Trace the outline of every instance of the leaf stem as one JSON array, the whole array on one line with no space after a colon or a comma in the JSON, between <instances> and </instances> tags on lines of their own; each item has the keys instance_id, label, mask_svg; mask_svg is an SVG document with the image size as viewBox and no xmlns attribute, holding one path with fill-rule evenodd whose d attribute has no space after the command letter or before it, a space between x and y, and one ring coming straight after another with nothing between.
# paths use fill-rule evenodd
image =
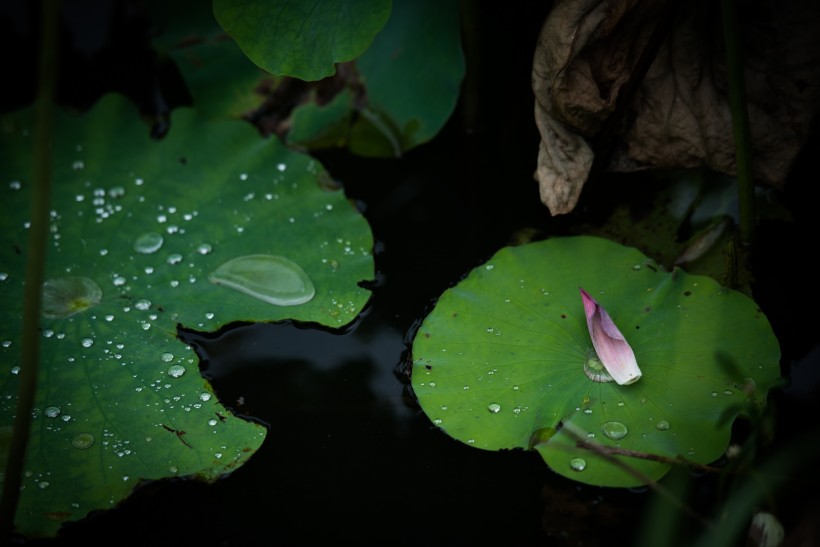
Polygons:
<instances>
[{"instance_id":1,"label":"leaf stem","mask_svg":"<svg viewBox=\"0 0 820 547\"><path fill-rule=\"evenodd\" d=\"M738 29L738 16L736 0L721 0L721 8L729 90L729 99L736 158L736 176L738 188L739 219L741 240L742 244L748 247L753 243L755 218L754 187L751 163L752 154L744 75L740 36Z\"/></svg>"},{"instance_id":2,"label":"leaf stem","mask_svg":"<svg viewBox=\"0 0 820 547\"><path fill-rule=\"evenodd\" d=\"M33 130L33 161L32 170L31 221L28 236L22 324L20 382L10 449L6 463L2 495L0 499L0 541L8 541L14 530L14 519L20 495L21 480L29 438L34 401L36 393L39 357L39 321L48 227L48 213L50 202L50 186L52 159L53 118L57 57L59 9L59 0L41 0L41 22L38 94L35 107L35 118Z\"/></svg>"}]
</instances>

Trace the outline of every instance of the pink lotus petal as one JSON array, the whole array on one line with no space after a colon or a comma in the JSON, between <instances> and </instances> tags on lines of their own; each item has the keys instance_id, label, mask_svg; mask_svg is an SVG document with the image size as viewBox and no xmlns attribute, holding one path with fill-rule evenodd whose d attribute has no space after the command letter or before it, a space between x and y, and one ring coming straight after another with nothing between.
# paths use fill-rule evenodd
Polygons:
<instances>
[{"instance_id":1,"label":"pink lotus petal","mask_svg":"<svg viewBox=\"0 0 820 547\"><path fill-rule=\"evenodd\" d=\"M600 360L612 378L620 385L635 383L642 375L637 363L632 349L605 309L600 306L584 289L579 288L581 295L589 331L593 346Z\"/></svg>"}]
</instances>

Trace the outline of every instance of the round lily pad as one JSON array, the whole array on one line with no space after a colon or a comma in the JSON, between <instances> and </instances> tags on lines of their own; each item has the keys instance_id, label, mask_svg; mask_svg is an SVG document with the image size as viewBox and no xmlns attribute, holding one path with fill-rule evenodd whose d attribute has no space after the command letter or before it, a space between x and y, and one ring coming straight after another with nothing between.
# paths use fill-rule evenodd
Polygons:
<instances>
[{"instance_id":1,"label":"round lily pad","mask_svg":"<svg viewBox=\"0 0 820 547\"><path fill-rule=\"evenodd\" d=\"M707 465L720 457L729 444L732 421L754 405L764 405L767 391L778 380L780 349L767 319L751 299L704 276L690 275L679 269L667 272L637 250L603 239L581 235L504 248L456 285L444 292L417 332L413 342L412 386L424 411L437 426L457 440L485 450L536 449L554 471L576 481L600 486L633 487L661 478L670 468L669 457ZM583 287L609 314L630 345L644 376L631 385L595 381L583 370L597 364L578 287Z\"/></svg>"}]
</instances>

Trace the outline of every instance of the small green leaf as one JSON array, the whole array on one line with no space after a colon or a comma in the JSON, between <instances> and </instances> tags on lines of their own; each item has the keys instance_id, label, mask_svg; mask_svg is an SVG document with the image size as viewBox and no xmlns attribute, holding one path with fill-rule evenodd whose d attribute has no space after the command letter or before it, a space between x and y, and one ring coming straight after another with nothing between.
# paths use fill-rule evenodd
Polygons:
<instances>
[{"instance_id":1,"label":"small green leaf","mask_svg":"<svg viewBox=\"0 0 820 547\"><path fill-rule=\"evenodd\" d=\"M391 0L304 0L297 2L278 0L214 0L214 13L219 23L237 42L248 57L261 68L275 75L291 76L308 81L318 80L335 74L335 63L353 60L365 51L388 19L391 9Z\"/></svg>"},{"instance_id":2,"label":"small green leaf","mask_svg":"<svg viewBox=\"0 0 820 547\"><path fill-rule=\"evenodd\" d=\"M732 421L752 405L765 405L767 392L779 378L779 346L767 320L751 299L704 276L690 275L679 269L668 274L638 251L600 238L582 236L552 239L503 249L443 295L421 325L413 342L412 385L422 407L431 420L451 436L474 447L492 450L533 447L556 472L579 482L604 486L635 486L661 478L669 469L670 464L622 455L624 450L708 464L719 458L728 446ZM593 381L583 370L594 353L579 292L581 285L604 306L633 349L644 377L632 385ZM624 469L623 463L642 475L637 476Z\"/></svg>"}]
</instances>

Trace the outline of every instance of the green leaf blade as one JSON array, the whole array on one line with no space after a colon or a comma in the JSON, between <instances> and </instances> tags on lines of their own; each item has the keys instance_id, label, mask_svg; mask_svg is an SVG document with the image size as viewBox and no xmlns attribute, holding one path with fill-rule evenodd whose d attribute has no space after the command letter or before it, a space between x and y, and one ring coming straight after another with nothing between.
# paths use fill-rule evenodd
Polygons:
<instances>
[{"instance_id":1,"label":"green leaf blade","mask_svg":"<svg viewBox=\"0 0 820 547\"><path fill-rule=\"evenodd\" d=\"M311 82L335 74L335 63L353 60L365 51L388 19L391 9L391 0L343 0L296 2L254 0L250 2L233 0L214 0L214 13L219 23L237 42L248 57L261 68L275 75L290 76Z\"/></svg>"},{"instance_id":2,"label":"green leaf blade","mask_svg":"<svg viewBox=\"0 0 820 547\"><path fill-rule=\"evenodd\" d=\"M338 328L354 320L371 296L359 283L373 278L372 235L366 221L340 190L326 189L327 174L316 161L288 150L275 140L263 141L249 124L236 121L210 122L188 108L173 112L170 134L160 142L152 141L132 105L120 96L106 96L83 117L62 113L56 121L54 182L45 278L52 279L81 276L100 287L101 297L85 309L42 318L41 364L26 474L16 522L18 532L34 537L54 536L60 524L118 504L141 481L182 476L212 481L246 462L264 441L266 428L235 416L222 405L200 373L197 355L177 339L177 325L209 331L234 321L304 320ZM26 249L30 158L27 130L31 112L19 112L2 117L0 251L0 390L0 436L6 439L13 423L20 358L20 325ZM315 286L316 294L309 302L282 307L209 282L207 276L231 258L255 254L279 254L299 263ZM161 235L161 243L135 250L135 243L146 233Z\"/></svg>"},{"instance_id":3,"label":"green leaf blade","mask_svg":"<svg viewBox=\"0 0 820 547\"><path fill-rule=\"evenodd\" d=\"M434 423L458 440L483 449L535 448L555 472L581 482L607 486L635 486L662 477L669 469L668 463L624 456L629 451L708 464L718 458L728 446L731 421L720 421L726 412L733 420L747 404L765 405L765 393L779 378L779 347L769 325L753 301L706 278L679 271L664 273L638 251L596 238L581 236L572 238L559 238L502 250L445 293L421 325L413 343L413 388L423 408ZM592 382L583 371L592 347L577 287L583 286L606 308L634 350L644 377L633 385ZM610 454L606 458L581 442L602 445ZM722 361L727 356L738 368L729 372ZM584 470L573 469L581 459ZM613 434L622 427L624 436Z\"/></svg>"}]
</instances>

